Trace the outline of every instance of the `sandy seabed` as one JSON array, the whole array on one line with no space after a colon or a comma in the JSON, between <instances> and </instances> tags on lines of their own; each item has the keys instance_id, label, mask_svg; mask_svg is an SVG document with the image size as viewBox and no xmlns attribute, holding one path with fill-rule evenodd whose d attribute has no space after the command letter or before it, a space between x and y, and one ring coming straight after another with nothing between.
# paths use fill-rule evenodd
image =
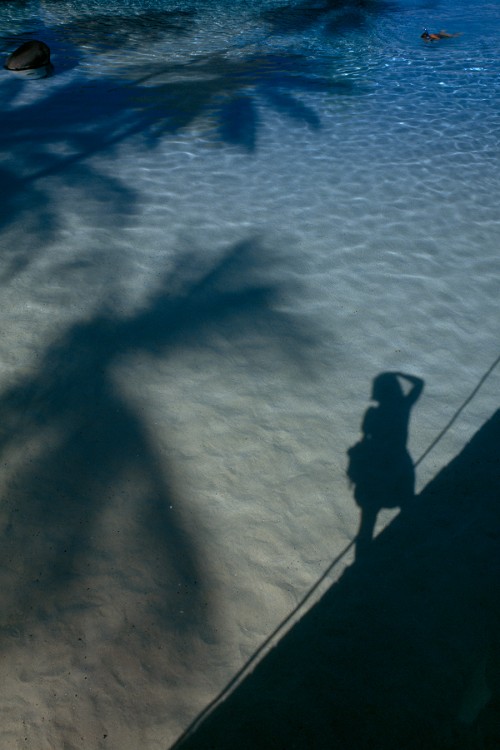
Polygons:
<instances>
[{"instance_id":1,"label":"sandy seabed","mask_svg":"<svg viewBox=\"0 0 500 750\"><path fill-rule=\"evenodd\" d=\"M85 14L68 2L3 3L2 49L7 53L34 31L50 43L55 73L43 80L0 74L3 211L1 221L0 464L0 750L153 750L171 748L331 748L492 750L499 747L498 460L499 447L498 254L498 18L489 4L445 4L426 22L468 32L440 48L420 43L423 10L417 2L349 13L343 8L209 3L202 11L155 2L110 9L92 3ZM423 390L411 409L407 449L416 467L416 498L400 512L393 495L377 500L376 541L356 547L360 513L347 478L347 450L360 439L375 377L387 371L423 380ZM394 458L376 468L393 481ZM399 378L407 395L413 381Z\"/></svg>"}]
</instances>

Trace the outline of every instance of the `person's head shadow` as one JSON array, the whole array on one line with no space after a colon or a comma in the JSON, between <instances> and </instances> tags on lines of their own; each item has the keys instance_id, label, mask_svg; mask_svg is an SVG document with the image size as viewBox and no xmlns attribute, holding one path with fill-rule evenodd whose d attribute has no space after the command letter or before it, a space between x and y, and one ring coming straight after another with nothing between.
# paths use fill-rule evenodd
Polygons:
<instances>
[{"instance_id":1,"label":"person's head shadow","mask_svg":"<svg viewBox=\"0 0 500 750\"><path fill-rule=\"evenodd\" d=\"M405 507L414 498L415 474L413 462L406 446L411 408L422 392L424 381L417 377L397 372L382 372L374 378L371 399L377 403L366 410L362 423L362 438L348 450L347 476L354 488L354 498L362 513L356 541L356 557L362 555L368 548L372 540L378 513L383 508Z\"/></svg>"}]
</instances>

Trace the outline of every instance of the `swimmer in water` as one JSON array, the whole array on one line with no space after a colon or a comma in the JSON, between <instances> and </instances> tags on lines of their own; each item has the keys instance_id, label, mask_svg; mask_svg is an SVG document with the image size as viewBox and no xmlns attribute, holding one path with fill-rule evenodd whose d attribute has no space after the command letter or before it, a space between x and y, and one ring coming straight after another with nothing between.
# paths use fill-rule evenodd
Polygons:
<instances>
[{"instance_id":1,"label":"swimmer in water","mask_svg":"<svg viewBox=\"0 0 500 750\"><path fill-rule=\"evenodd\" d=\"M422 32L421 37L424 41L429 42L440 41L438 40L449 38L454 38L460 36L460 33L451 34L443 30L439 32L435 33L431 33L426 29Z\"/></svg>"}]
</instances>

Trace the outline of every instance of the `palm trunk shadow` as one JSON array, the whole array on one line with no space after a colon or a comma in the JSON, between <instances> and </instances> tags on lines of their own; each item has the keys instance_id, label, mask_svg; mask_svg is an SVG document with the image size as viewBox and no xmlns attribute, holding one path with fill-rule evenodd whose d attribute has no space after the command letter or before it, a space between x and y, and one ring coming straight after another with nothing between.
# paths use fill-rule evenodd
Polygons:
<instances>
[{"instance_id":1,"label":"palm trunk shadow","mask_svg":"<svg viewBox=\"0 0 500 750\"><path fill-rule=\"evenodd\" d=\"M120 358L142 352L165 355L177 342L196 345L210 327L236 317L241 325L252 327L263 317L278 326L280 343L297 334L284 315L272 309L275 287L258 282L253 272L262 260L259 244L251 241L233 246L214 264L199 270L199 259L177 264L145 307L125 320L110 312L100 312L84 323L78 323L48 349L35 374L0 396L1 431L0 445L10 488L0 511L4 534L0 555L3 571L2 606L3 618L37 618L40 613L60 608L81 587L83 608L91 609L96 602L84 590L90 567L99 576L114 569L116 580L151 594L157 619L185 631L216 616L209 570L200 545L200 538L166 459L151 442L146 425L124 397L113 377L113 368ZM180 590L183 604L178 606Z\"/></svg>"}]
</instances>

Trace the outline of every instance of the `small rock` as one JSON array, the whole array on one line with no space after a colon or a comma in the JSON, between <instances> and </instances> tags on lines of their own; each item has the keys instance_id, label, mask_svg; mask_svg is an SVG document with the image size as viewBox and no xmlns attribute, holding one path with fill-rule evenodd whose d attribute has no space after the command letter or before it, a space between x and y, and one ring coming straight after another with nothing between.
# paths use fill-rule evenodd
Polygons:
<instances>
[{"instance_id":1,"label":"small rock","mask_svg":"<svg viewBox=\"0 0 500 750\"><path fill-rule=\"evenodd\" d=\"M34 69L50 65L50 49L45 43L37 40L31 40L23 44L8 57L5 66L7 69L17 71Z\"/></svg>"}]
</instances>

